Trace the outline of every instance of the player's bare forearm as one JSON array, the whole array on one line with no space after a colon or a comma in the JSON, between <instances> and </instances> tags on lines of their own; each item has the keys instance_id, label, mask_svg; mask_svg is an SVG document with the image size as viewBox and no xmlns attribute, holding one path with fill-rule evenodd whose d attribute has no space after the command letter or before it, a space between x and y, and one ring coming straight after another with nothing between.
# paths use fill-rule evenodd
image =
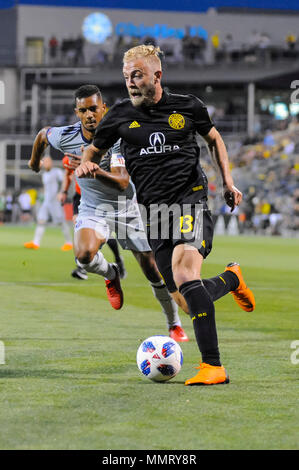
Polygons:
<instances>
[{"instance_id":1,"label":"player's bare forearm","mask_svg":"<svg viewBox=\"0 0 299 470\"><path fill-rule=\"evenodd\" d=\"M67 193L72 181L73 177L73 171L70 171L66 169L64 175L63 181L62 183L61 192L63 192Z\"/></svg>"},{"instance_id":2,"label":"player's bare forearm","mask_svg":"<svg viewBox=\"0 0 299 470\"><path fill-rule=\"evenodd\" d=\"M92 144L87 147L84 150L82 157L82 163L90 162L94 162L97 163L101 160L102 156L106 153L107 150L101 150L96 147Z\"/></svg>"},{"instance_id":3,"label":"player's bare forearm","mask_svg":"<svg viewBox=\"0 0 299 470\"><path fill-rule=\"evenodd\" d=\"M87 161L80 164L75 171L76 177L81 178L95 178L104 180L108 185L113 187L117 187L122 190L126 189L129 183L129 176L125 168L113 168L111 172L108 172L100 168L98 164L90 161Z\"/></svg>"},{"instance_id":4,"label":"player's bare forearm","mask_svg":"<svg viewBox=\"0 0 299 470\"><path fill-rule=\"evenodd\" d=\"M242 199L242 194L234 185L233 179L231 173L229 164L229 160L225 144L221 136L217 130L213 127L210 131L204 138L208 144L212 160L214 161L218 168L221 174L223 185L223 192L226 203L230 206L232 210L241 203Z\"/></svg>"},{"instance_id":5,"label":"player's bare forearm","mask_svg":"<svg viewBox=\"0 0 299 470\"><path fill-rule=\"evenodd\" d=\"M121 190L125 190L127 187L129 183L129 176L126 170L122 168L119 170L115 170L111 172L106 171L101 168L99 168L96 172L96 177L100 179L104 179L106 183Z\"/></svg>"},{"instance_id":6,"label":"player's bare forearm","mask_svg":"<svg viewBox=\"0 0 299 470\"><path fill-rule=\"evenodd\" d=\"M233 181L230 170L229 165L229 160L225 144L221 136L218 131L214 128L212 128L208 135L204 137L208 144L208 145L212 159L217 166L221 174L222 179L223 183L223 186L229 186L233 185Z\"/></svg>"},{"instance_id":7,"label":"player's bare forearm","mask_svg":"<svg viewBox=\"0 0 299 470\"><path fill-rule=\"evenodd\" d=\"M69 188L73 178L73 171L70 171L66 169L64 174L64 178L63 179L60 193L58 193L57 198L61 203L63 205L66 203L68 191Z\"/></svg>"},{"instance_id":8,"label":"player's bare forearm","mask_svg":"<svg viewBox=\"0 0 299 470\"><path fill-rule=\"evenodd\" d=\"M33 171L38 172L39 172L40 168L41 156L42 158L43 153L48 146L49 145L46 134L49 127L45 127L39 131L34 141L30 161L29 159L28 165Z\"/></svg>"}]
</instances>

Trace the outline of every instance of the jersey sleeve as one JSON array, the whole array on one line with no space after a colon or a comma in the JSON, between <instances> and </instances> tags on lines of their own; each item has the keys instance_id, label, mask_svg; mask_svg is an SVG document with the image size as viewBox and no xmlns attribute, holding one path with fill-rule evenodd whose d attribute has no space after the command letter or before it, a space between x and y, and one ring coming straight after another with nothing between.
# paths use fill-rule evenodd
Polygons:
<instances>
[{"instance_id":1,"label":"jersey sleeve","mask_svg":"<svg viewBox=\"0 0 299 470\"><path fill-rule=\"evenodd\" d=\"M119 138L118 131L119 122L118 105L113 105L109 110L99 124L96 131L93 142L92 142L95 147L99 149L108 149L114 145Z\"/></svg>"},{"instance_id":2,"label":"jersey sleeve","mask_svg":"<svg viewBox=\"0 0 299 470\"><path fill-rule=\"evenodd\" d=\"M194 119L196 130L200 135L204 136L208 134L212 127L214 127L214 123L212 121L209 115L207 108L203 102L199 99L196 97L194 97Z\"/></svg>"},{"instance_id":3,"label":"jersey sleeve","mask_svg":"<svg viewBox=\"0 0 299 470\"><path fill-rule=\"evenodd\" d=\"M114 145L111 150L112 153L111 156L110 166L111 168L116 167L125 167L125 160L121 152L120 147L120 143L121 139L119 139Z\"/></svg>"},{"instance_id":4,"label":"jersey sleeve","mask_svg":"<svg viewBox=\"0 0 299 470\"><path fill-rule=\"evenodd\" d=\"M48 142L52 147L63 152L63 151L61 147L61 140L62 132L64 128L62 127L52 127L48 129L46 135Z\"/></svg>"}]
</instances>

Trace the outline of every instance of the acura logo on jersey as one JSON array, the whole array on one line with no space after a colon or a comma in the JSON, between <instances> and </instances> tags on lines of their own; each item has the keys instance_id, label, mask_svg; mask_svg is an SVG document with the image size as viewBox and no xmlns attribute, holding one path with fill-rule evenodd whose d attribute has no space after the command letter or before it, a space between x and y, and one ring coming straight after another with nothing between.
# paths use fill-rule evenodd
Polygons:
<instances>
[{"instance_id":1,"label":"acura logo on jersey","mask_svg":"<svg viewBox=\"0 0 299 470\"><path fill-rule=\"evenodd\" d=\"M157 145L161 146L165 144L165 137L163 133L158 132L150 135L149 140L150 144L154 147Z\"/></svg>"},{"instance_id":2,"label":"acura logo on jersey","mask_svg":"<svg viewBox=\"0 0 299 470\"><path fill-rule=\"evenodd\" d=\"M151 146L146 148L142 148L140 152L140 155L151 154L155 154L169 152L176 150L180 150L178 145L165 145L166 139L164 134L160 132L156 132L151 134L149 138L149 142Z\"/></svg>"}]
</instances>

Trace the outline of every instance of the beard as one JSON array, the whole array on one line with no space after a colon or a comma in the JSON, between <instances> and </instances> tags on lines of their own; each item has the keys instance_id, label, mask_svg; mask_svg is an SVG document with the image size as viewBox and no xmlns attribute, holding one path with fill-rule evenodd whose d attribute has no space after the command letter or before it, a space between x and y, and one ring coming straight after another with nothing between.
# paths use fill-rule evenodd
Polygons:
<instances>
[{"instance_id":1,"label":"beard","mask_svg":"<svg viewBox=\"0 0 299 470\"><path fill-rule=\"evenodd\" d=\"M98 124L95 122L91 122L93 123L85 123L83 126L86 130L92 133L95 133L96 129Z\"/></svg>"},{"instance_id":2,"label":"beard","mask_svg":"<svg viewBox=\"0 0 299 470\"><path fill-rule=\"evenodd\" d=\"M156 103L154 99L156 91L154 84L150 84L137 89L129 90L129 96L133 106L137 107L142 105L146 106L150 106Z\"/></svg>"}]
</instances>

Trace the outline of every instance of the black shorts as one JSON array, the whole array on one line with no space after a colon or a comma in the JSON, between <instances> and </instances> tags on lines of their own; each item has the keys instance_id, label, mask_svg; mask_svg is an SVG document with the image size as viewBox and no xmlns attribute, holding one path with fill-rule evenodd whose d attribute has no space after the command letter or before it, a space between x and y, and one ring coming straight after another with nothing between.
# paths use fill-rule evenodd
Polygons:
<instances>
[{"instance_id":1,"label":"black shorts","mask_svg":"<svg viewBox=\"0 0 299 470\"><path fill-rule=\"evenodd\" d=\"M80 194L76 192L74 196L73 197L73 215L77 215L79 211L79 207L81 198L81 196Z\"/></svg>"},{"instance_id":2,"label":"black shorts","mask_svg":"<svg viewBox=\"0 0 299 470\"><path fill-rule=\"evenodd\" d=\"M173 279L172 266L172 256L175 246L186 243L190 244L196 247L201 255L206 258L211 251L212 246L214 226L212 218L211 212L208 208L206 201L200 201L200 204L193 204L189 205L190 210L184 211L183 215L172 216L169 221L169 237L164 230L164 234L161 233L161 227L155 230L152 230L153 227L152 222L148 223L147 230L148 241L153 251L158 268L167 286L169 292L174 292L178 289ZM161 225L161 218L158 223ZM178 237L178 231L180 232Z\"/></svg>"}]
</instances>

